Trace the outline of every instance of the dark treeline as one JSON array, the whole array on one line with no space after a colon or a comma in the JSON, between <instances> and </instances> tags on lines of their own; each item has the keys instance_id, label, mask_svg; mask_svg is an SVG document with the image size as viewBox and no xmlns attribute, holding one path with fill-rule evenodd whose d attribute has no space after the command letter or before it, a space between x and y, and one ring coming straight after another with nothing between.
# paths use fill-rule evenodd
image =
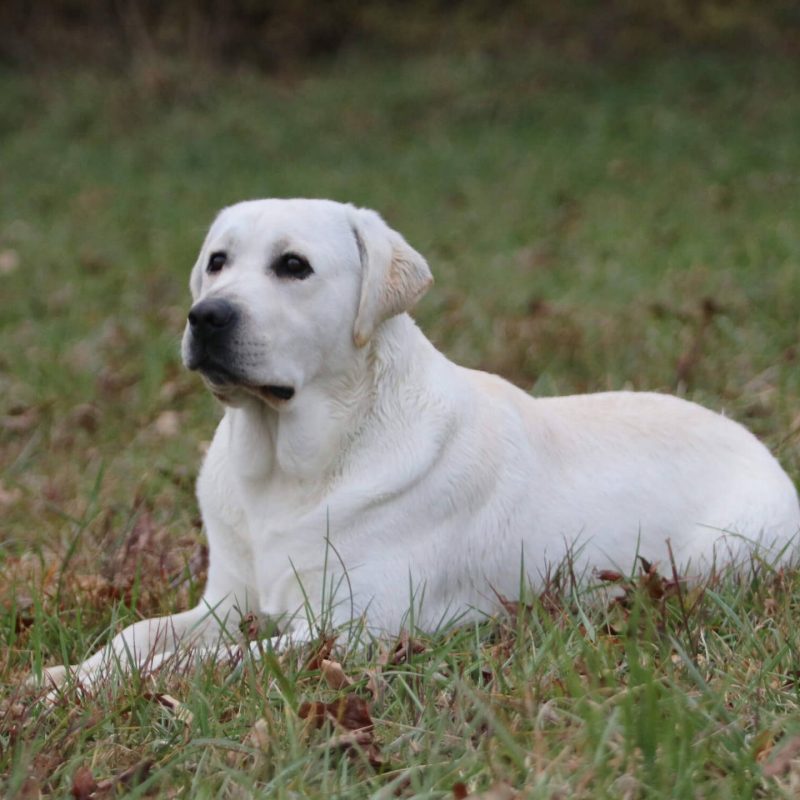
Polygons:
<instances>
[{"instance_id":1,"label":"dark treeline","mask_svg":"<svg viewBox=\"0 0 800 800\"><path fill-rule=\"evenodd\" d=\"M492 50L542 43L582 57L630 57L676 47L783 51L800 56L800 0L539 0L361 0L137 0L4 0L0 5L0 62L24 65L92 61L116 66L153 54L274 68L330 54L350 45L364 45L393 53L442 47L481 47Z\"/></svg>"}]
</instances>

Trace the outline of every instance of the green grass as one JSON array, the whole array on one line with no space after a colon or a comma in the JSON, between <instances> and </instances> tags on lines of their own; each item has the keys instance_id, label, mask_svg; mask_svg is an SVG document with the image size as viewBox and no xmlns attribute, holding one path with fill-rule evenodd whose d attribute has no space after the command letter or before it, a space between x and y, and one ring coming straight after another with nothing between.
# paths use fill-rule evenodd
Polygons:
<instances>
[{"instance_id":1,"label":"green grass","mask_svg":"<svg viewBox=\"0 0 800 800\"><path fill-rule=\"evenodd\" d=\"M301 702L337 697L304 652L234 669L204 665L194 672L132 681L46 710L19 687L32 665L79 659L109 632L137 618L187 607L203 591L201 536L192 483L219 411L196 379L179 366L178 343L188 304L187 275L206 227L218 207L249 196L326 196L376 208L428 257L438 281L415 315L436 344L460 363L495 370L540 395L628 387L678 392L744 421L772 447L795 479L800 475L800 316L800 68L786 61L694 56L623 68L518 54L502 59L442 55L395 63L355 55L294 75L216 74L165 64L128 76L0 73L0 270L0 337L0 681L0 795L68 795L81 764L101 782L148 761L117 793L127 796L280 797L450 796L457 782L477 791L503 780L534 798L794 797L800 773L785 757L800 737L799 573L724 577L701 597L655 601L642 591L627 610L578 604L568 593L553 607L422 641L423 651L382 669L375 698L366 683L380 656L349 655L343 668L369 703L384 766L326 748L332 730L313 731L297 714ZM193 714L189 724L152 698L160 690L180 700ZM263 749L250 730L262 718L267 729Z\"/></svg>"}]
</instances>

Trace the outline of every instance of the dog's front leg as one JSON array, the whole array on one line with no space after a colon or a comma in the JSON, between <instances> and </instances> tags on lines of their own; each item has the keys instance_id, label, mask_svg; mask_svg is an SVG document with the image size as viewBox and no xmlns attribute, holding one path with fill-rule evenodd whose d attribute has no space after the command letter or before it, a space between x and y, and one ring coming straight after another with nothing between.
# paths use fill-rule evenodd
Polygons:
<instances>
[{"instance_id":1,"label":"dog's front leg","mask_svg":"<svg viewBox=\"0 0 800 800\"><path fill-rule=\"evenodd\" d=\"M125 674L135 670L155 669L181 648L199 647L209 649L217 645L223 647L236 639L238 612L232 599L227 598L213 605L205 599L198 606L185 612L162 617L142 620L127 627L105 647L81 663L70 667L65 665L43 669L42 683L56 689L65 682L70 671L81 686L88 688L97 682L115 674Z\"/></svg>"}]
</instances>

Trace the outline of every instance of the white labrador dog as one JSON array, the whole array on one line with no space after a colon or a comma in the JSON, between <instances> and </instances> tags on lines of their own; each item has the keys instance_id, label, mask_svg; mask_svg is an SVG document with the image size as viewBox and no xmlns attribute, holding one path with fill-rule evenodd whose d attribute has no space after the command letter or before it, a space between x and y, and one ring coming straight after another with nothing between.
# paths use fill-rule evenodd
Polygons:
<instances>
[{"instance_id":1,"label":"white labrador dog","mask_svg":"<svg viewBox=\"0 0 800 800\"><path fill-rule=\"evenodd\" d=\"M210 547L209 577L202 602L190 611L130 625L105 648L76 668L78 677L90 682L112 667L153 666L188 644L222 652L244 611L276 619L295 641L309 637L309 617L324 616L334 627L362 617L371 631L398 632L412 608L416 625L430 630L453 619L472 620L497 611L497 595L518 596L522 568L533 585L571 550L577 566L630 569L637 553L668 566L668 548L691 575L741 557L754 548L777 560L789 556L800 522L796 488L768 450L741 425L697 405L666 395L624 392L535 399L497 376L458 367L434 348L406 313L433 282L426 260L374 212L320 199L248 201L223 210L211 227L191 276L192 305L181 348L186 367L197 371L226 408L199 476L197 492ZM54 684L64 679L65 667L48 670Z\"/></svg>"}]
</instances>

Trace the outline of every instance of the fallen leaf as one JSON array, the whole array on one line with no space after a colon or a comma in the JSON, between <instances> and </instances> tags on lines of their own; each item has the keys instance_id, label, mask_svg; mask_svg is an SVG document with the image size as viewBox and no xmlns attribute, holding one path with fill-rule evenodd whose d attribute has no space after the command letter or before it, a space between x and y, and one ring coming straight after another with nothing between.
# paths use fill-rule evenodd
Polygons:
<instances>
[{"instance_id":1,"label":"fallen leaf","mask_svg":"<svg viewBox=\"0 0 800 800\"><path fill-rule=\"evenodd\" d=\"M69 414L69 422L89 433L93 433L97 430L100 414L97 406L90 403L81 403L72 408Z\"/></svg>"},{"instance_id":2,"label":"fallen leaf","mask_svg":"<svg viewBox=\"0 0 800 800\"><path fill-rule=\"evenodd\" d=\"M2 427L8 431L16 433L23 433L28 431L35 427L38 423L40 418L40 411L35 407L17 406L9 410L2 420Z\"/></svg>"},{"instance_id":3,"label":"fallen leaf","mask_svg":"<svg viewBox=\"0 0 800 800\"><path fill-rule=\"evenodd\" d=\"M374 724L371 718L367 702L362 698L350 693L330 703L326 703L321 701L303 702L297 712L302 719L308 719L317 728L321 728L325 723L327 719L348 730L372 729Z\"/></svg>"},{"instance_id":4,"label":"fallen leaf","mask_svg":"<svg viewBox=\"0 0 800 800\"><path fill-rule=\"evenodd\" d=\"M114 398L128 388L134 385L140 377L134 374L124 372L121 370L115 370L110 367L106 366L100 372L97 376L95 382L96 391L104 397L110 398Z\"/></svg>"},{"instance_id":5,"label":"fallen leaf","mask_svg":"<svg viewBox=\"0 0 800 800\"><path fill-rule=\"evenodd\" d=\"M22 497L22 491L17 487L8 490L0 480L0 506L7 507L16 504Z\"/></svg>"},{"instance_id":6,"label":"fallen leaf","mask_svg":"<svg viewBox=\"0 0 800 800\"><path fill-rule=\"evenodd\" d=\"M16 795L17 800L39 800L43 796L42 785L37 779L31 776L28 776L23 783Z\"/></svg>"},{"instance_id":7,"label":"fallen leaf","mask_svg":"<svg viewBox=\"0 0 800 800\"><path fill-rule=\"evenodd\" d=\"M520 604L516 601L511 601L506 597L495 590L493 590L501 606L508 615L515 619L516 619L520 609Z\"/></svg>"},{"instance_id":8,"label":"fallen leaf","mask_svg":"<svg viewBox=\"0 0 800 800\"><path fill-rule=\"evenodd\" d=\"M498 782L484 792L473 793L464 796L461 800L514 800L520 796L507 782Z\"/></svg>"},{"instance_id":9,"label":"fallen leaf","mask_svg":"<svg viewBox=\"0 0 800 800\"><path fill-rule=\"evenodd\" d=\"M408 662L411 655L425 652L426 648L419 642L411 638L407 630L402 630L392 650L383 652L378 659L379 666L399 665Z\"/></svg>"},{"instance_id":10,"label":"fallen leaf","mask_svg":"<svg viewBox=\"0 0 800 800\"><path fill-rule=\"evenodd\" d=\"M323 676L330 688L337 690L343 689L352 685L353 681L345 673L340 663L333 660L323 659L321 663L321 669Z\"/></svg>"},{"instance_id":11,"label":"fallen leaf","mask_svg":"<svg viewBox=\"0 0 800 800\"><path fill-rule=\"evenodd\" d=\"M757 762L763 762L771 753L774 743L774 732L768 729L764 729L754 737L752 747L753 754Z\"/></svg>"},{"instance_id":12,"label":"fallen leaf","mask_svg":"<svg viewBox=\"0 0 800 800\"><path fill-rule=\"evenodd\" d=\"M372 697L373 701L377 702L381 702L384 694L384 688L387 684L381 675L381 667L366 670L367 681L366 688Z\"/></svg>"},{"instance_id":13,"label":"fallen leaf","mask_svg":"<svg viewBox=\"0 0 800 800\"><path fill-rule=\"evenodd\" d=\"M256 641L260 640L261 622L260 618L253 612L249 612L241 618L239 625L239 629L247 642Z\"/></svg>"},{"instance_id":14,"label":"fallen leaf","mask_svg":"<svg viewBox=\"0 0 800 800\"><path fill-rule=\"evenodd\" d=\"M11 249L8 249L0 251L0 275L6 275L10 274L18 269L20 263L20 259L17 251Z\"/></svg>"},{"instance_id":15,"label":"fallen leaf","mask_svg":"<svg viewBox=\"0 0 800 800\"><path fill-rule=\"evenodd\" d=\"M623 774L613 782L611 787L615 796L620 798L620 800L634 800L641 795L642 786L640 781L632 775Z\"/></svg>"},{"instance_id":16,"label":"fallen leaf","mask_svg":"<svg viewBox=\"0 0 800 800\"><path fill-rule=\"evenodd\" d=\"M186 539L177 541L177 545L185 547L192 546L191 554L183 569L170 582L170 588L177 588L189 582L202 583L205 579L205 575L207 571L209 562L209 553L207 544Z\"/></svg>"},{"instance_id":17,"label":"fallen leaf","mask_svg":"<svg viewBox=\"0 0 800 800\"><path fill-rule=\"evenodd\" d=\"M71 790L72 796L78 800L89 800L98 789L98 785L89 767L82 765L76 771L73 777L73 782Z\"/></svg>"},{"instance_id":18,"label":"fallen leaf","mask_svg":"<svg viewBox=\"0 0 800 800\"><path fill-rule=\"evenodd\" d=\"M469 792L466 786L463 782L456 782L452 787L452 793L455 800L463 800L468 797Z\"/></svg>"},{"instance_id":19,"label":"fallen leaf","mask_svg":"<svg viewBox=\"0 0 800 800\"><path fill-rule=\"evenodd\" d=\"M176 718L187 725L191 725L193 721L193 714L185 704L170 695L163 693L145 693L144 697L158 704L171 711Z\"/></svg>"},{"instance_id":20,"label":"fallen leaf","mask_svg":"<svg viewBox=\"0 0 800 800\"><path fill-rule=\"evenodd\" d=\"M259 718L254 724L244 740L244 744L251 746L264 752L268 751L270 746L268 722L263 718Z\"/></svg>"},{"instance_id":21,"label":"fallen leaf","mask_svg":"<svg viewBox=\"0 0 800 800\"><path fill-rule=\"evenodd\" d=\"M680 586L679 585L680 579L669 580L661 575L658 571L657 566L639 555L642 567L642 574L640 575L638 584L640 589L644 590L649 597L656 602L678 594Z\"/></svg>"},{"instance_id":22,"label":"fallen leaf","mask_svg":"<svg viewBox=\"0 0 800 800\"><path fill-rule=\"evenodd\" d=\"M118 774L97 784L96 790L98 794L102 793L106 794L116 787L121 786L125 787L130 786L137 785L147 778L154 763L153 759L144 759Z\"/></svg>"},{"instance_id":23,"label":"fallen leaf","mask_svg":"<svg viewBox=\"0 0 800 800\"><path fill-rule=\"evenodd\" d=\"M318 639L316 649L303 667L304 671L311 671L320 669L323 661L329 659L336 641L337 636L323 636Z\"/></svg>"},{"instance_id":24,"label":"fallen leaf","mask_svg":"<svg viewBox=\"0 0 800 800\"><path fill-rule=\"evenodd\" d=\"M620 582L624 580L624 576L620 573L615 571L609 570L600 570L597 574L598 580L605 582Z\"/></svg>"},{"instance_id":25,"label":"fallen leaf","mask_svg":"<svg viewBox=\"0 0 800 800\"><path fill-rule=\"evenodd\" d=\"M383 765L384 761L374 737L374 726L367 702L355 694L349 693L335 701L328 703L318 701L302 703L298 711L300 717L307 720L310 726L317 729L321 728L327 723L332 723L334 727L334 735L323 746L328 749L346 750L350 755L361 753L372 767L377 768Z\"/></svg>"},{"instance_id":26,"label":"fallen leaf","mask_svg":"<svg viewBox=\"0 0 800 800\"><path fill-rule=\"evenodd\" d=\"M374 740L374 736L372 730L363 730L352 731L334 736L325 743L325 749L332 749L361 752L365 755L368 762L373 768L378 768L384 765L384 759Z\"/></svg>"},{"instance_id":27,"label":"fallen leaf","mask_svg":"<svg viewBox=\"0 0 800 800\"><path fill-rule=\"evenodd\" d=\"M153 425L155 431L160 435L166 438L173 438L179 434L181 427L181 418L179 413L173 410L168 410L162 412L157 418Z\"/></svg>"},{"instance_id":28,"label":"fallen leaf","mask_svg":"<svg viewBox=\"0 0 800 800\"><path fill-rule=\"evenodd\" d=\"M97 606L119 598L119 592L112 582L95 573L86 575L74 575L69 578L69 586L75 593L80 595L82 602L87 602Z\"/></svg>"},{"instance_id":29,"label":"fallen leaf","mask_svg":"<svg viewBox=\"0 0 800 800\"><path fill-rule=\"evenodd\" d=\"M227 754L226 759L230 767L239 770L249 770L258 769L264 762L264 757L269 754L271 744L268 723L265 718L258 718L241 742L245 747L257 751L254 759L251 753L240 750L232 750Z\"/></svg>"},{"instance_id":30,"label":"fallen leaf","mask_svg":"<svg viewBox=\"0 0 800 800\"><path fill-rule=\"evenodd\" d=\"M770 762L763 767L763 772L766 777L778 777L786 774L790 769L793 761L800 758L800 735L795 735L784 744Z\"/></svg>"}]
</instances>

